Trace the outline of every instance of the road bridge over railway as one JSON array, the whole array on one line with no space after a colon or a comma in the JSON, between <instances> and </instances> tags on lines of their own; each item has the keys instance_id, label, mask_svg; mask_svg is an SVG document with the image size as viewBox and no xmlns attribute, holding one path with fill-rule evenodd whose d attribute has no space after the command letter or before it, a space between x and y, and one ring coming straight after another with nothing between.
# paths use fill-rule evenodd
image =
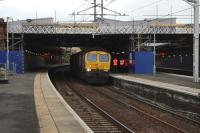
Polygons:
<instances>
[{"instance_id":1,"label":"road bridge over railway","mask_svg":"<svg viewBox=\"0 0 200 133\"><path fill-rule=\"evenodd\" d=\"M8 26L9 40L10 46L20 43L23 45L24 39L26 44L28 43L32 43L33 41L30 36L35 37L35 44L39 44L43 43L43 45L51 43L61 46L71 46L70 44L78 45L86 43L88 44L90 43L99 45L103 43L105 44L111 44L105 38L112 40L114 44L113 39L120 38L127 38L117 42L123 43L123 41L125 45L130 45L132 40L137 42L134 45L148 41L148 43L153 41L154 34L156 34L156 42L167 43L169 42L174 43L174 40L181 40L177 43L191 44L192 40L191 36L194 32L193 25L189 24L176 24L176 18L164 19L151 20L131 21L122 21L106 19L98 19L97 22L54 22L52 18L42 18L40 19L29 19L20 21L16 21L8 22ZM17 36L18 38L13 39L13 36ZM49 42L44 40L48 38ZM104 41L105 42L101 42L103 37ZM140 37L144 35L146 37ZM102 37L96 37L100 35ZM148 38L143 40L142 38ZM186 39L187 37L186 41L182 41ZM78 42L77 40L82 40ZM94 42L94 38L96 39ZM74 39L75 41L71 40ZM172 37L175 36L175 38Z\"/></svg>"},{"instance_id":2,"label":"road bridge over railway","mask_svg":"<svg viewBox=\"0 0 200 133\"><path fill-rule=\"evenodd\" d=\"M11 33L15 33L34 34L101 34L105 35L110 34L156 34L192 34L193 32L193 26L191 25L149 25L144 24L134 25L100 25L96 23L91 22L87 24L89 26L84 26L80 23L74 23L76 24L71 23L70 26L67 23L66 25L57 23L45 24L46 23L40 24L29 24L21 22L12 22L8 23L8 32Z\"/></svg>"},{"instance_id":3,"label":"road bridge over railway","mask_svg":"<svg viewBox=\"0 0 200 133\"><path fill-rule=\"evenodd\" d=\"M9 21L7 25L9 36L9 46L10 50L16 50L16 46L19 45L19 50L25 51L27 55L26 51L29 51L42 54L47 52L43 49L49 49L49 47L92 47L97 46L102 47L112 52L113 51L117 52L120 51L132 51L138 48L146 43L154 43L154 33L156 38L156 43L164 43L169 44L164 50L162 47L162 50L173 52L173 54L177 54L180 55L180 47L184 54L190 54L192 50L193 32L193 25L189 24L176 24L176 19L166 19L135 21L128 21L128 22L113 20L99 20L96 22L64 22L66 23L58 22L53 22L53 18L44 18L42 19L34 19L18 21ZM173 45L176 49L170 49ZM159 48L155 50L159 53ZM11 48L14 46L15 48Z\"/></svg>"}]
</instances>

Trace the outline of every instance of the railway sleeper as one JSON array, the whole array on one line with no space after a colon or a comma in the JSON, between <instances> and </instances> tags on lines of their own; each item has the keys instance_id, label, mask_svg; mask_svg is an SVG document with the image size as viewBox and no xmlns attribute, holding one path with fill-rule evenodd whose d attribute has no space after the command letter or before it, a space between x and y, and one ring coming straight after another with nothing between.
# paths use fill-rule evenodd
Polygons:
<instances>
[{"instance_id":1,"label":"railway sleeper","mask_svg":"<svg viewBox=\"0 0 200 133\"><path fill-rule=\"evenodd\" d=\"M100 119L105 119L101 116L94 116L92 115L84 116L84 114L82 118L87 118Z\"/></svg>"},{"instance_id":2,"label":"railway sleeper","mask_svg":"<svg viewBox=\"0 0 200 133\"><path fill-rule=\"evenodd\" d=\"M86 122L94 122L103 124L106 123L110 123L107 121L101 121L93 119L92 120L90 119L82 119Z\"/></svg>"},{"instance_id":3,"label":"railway sleeper","mask_svg":"<svg viewBox=\"0 0 200 133\"><path fill-rule=\"evenodd\" d=\"M114 132L112 133L120 132L122 131L116 130L112 131L108 130L94 130L96 129L92 130L96 133L97 132L103 133L107 133L110 132L108 133Z\"/></svg>"},{"instance_id":4,"label":"railway sleeper","mask_svg":"<svg viewBox=\"0 0 200 133\"><path fill-rule=\"evenodd\" d=\"M95 133L108 133L108 131L95 131ZM122 131L109 131L109 133L122 133Z\"/></svg>"},{"instance_id":5,"label":"railway sleeper","mask_svg":"<svg viewBox=\"0 0 200 133\"><path fill-rule=\"evenodd\" d=\"M115 130L120 130L118 128L113 126L113 127L102 126L94 125L96 126L91 125L87 125L91 128L96 128L103 129L107 129L112 130L110 129Z\"/></svg>"},{"instance_id":6,"label":"railway sleeper","mask_svg":"<svg viewBox=\"0 0 200 133\"><path fill-rule=\"evenodd\" d=\"M98 114L96 115L97 114L85 113L81 113L81 111L79 114L84 116L82 117L89 117L100 118L104 118L102 116Z\"/></svg>"},{"instance_id":7,"label":"railway sleeper","mask_svg":"<svg viewBox=\"0 0 200 133\"><path fill-rule=\"evenodd\" d=\"M96 129L91 129L95 132L99 131L104 132L108 132L106 133L110 132L109 133L111 132L116 132L117 131L122 132L118 129L114 130L110 130L105 128L106 129L99 129L101 130L94 128Z\"/></svg>"},{"instance_id":8,"label":"railway sleeper","mask_svg":"<svg viewBox=\"0 0 200 133\"><path fill-rule=\"evenodd\" d=\"M93 121L85 121L86 123L91 124L95 123L103 125L105 124L109 124L111 122L105 122Z\"/></svg>"},{"instance_id":9,"label":"railway sleeper","mask_svg":"<svg viewBox=\"0 0 200 133\"><path fill-rule=\"evenodd\" d=\"M101 123L101 125L108 124L110 123L108 122L101 122L94 120L89 121L91 120L85 120L87 121L83 120L87 123L90 124L96 123L100 125Z\"/></svg>"},{"instance_id":10,"label":"railway sleeper","mask_svg":"<svg viewBox=\"0 0 200 133\"><path fill-rule=\"evenodd\" d=\"M115 125L109 123L105 124L97 123L90 123L90 125L95 125L102 126L106 126L115 127Z\"/></svg>"}]
</instances>

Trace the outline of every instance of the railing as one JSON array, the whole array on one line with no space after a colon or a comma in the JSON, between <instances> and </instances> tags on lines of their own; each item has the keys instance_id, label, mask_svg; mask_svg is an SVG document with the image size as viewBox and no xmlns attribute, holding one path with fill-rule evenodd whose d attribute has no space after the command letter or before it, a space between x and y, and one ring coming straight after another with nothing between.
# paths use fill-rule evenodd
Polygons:
<instances>
[{"instance_id":1,"label":"railing","mask_svg":"<svg viewBox=\"0 0 200 133\"><path fill-rule=\"evenodd\" d=\"M12 75L16 75L16 64L14 63L9 63L9 72L8 70L9 73L7 74Z\"/></svg>"},{"instance_id":2,"label":"railing","mask_svg":"<svg viewBox=\"0 0 200 133\"><path fill-rule=\"evenodd\" d=\"M27 25L20 24L16 25L12 25L8 27L9 34L10 33L17 33L36 34L154 34L152 33L161 34L189 34L193 33L193 27L191 26L156 26L146 25L130 26L126 26L122 25L118 26L113 25L111 26L98 26L86 28L87 27L67 27L60 25Z\"/></svg>"}]
</instances>

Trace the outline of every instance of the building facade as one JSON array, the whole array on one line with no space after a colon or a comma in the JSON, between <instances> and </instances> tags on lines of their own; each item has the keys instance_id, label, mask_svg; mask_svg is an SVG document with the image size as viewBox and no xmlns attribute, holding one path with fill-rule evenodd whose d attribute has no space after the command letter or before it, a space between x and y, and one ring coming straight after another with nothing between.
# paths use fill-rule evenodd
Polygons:
<instances>
[{"instance_id":1,"label":"building facade","mask_svg":"<svg viewBox=\"0 0 200 133\"><path fill-rule=\"evenodd\" d=\"M4 50L6 38L6 22L5 24L4 19L0 18L0 50Z\"/></svg>"}]
</instances>

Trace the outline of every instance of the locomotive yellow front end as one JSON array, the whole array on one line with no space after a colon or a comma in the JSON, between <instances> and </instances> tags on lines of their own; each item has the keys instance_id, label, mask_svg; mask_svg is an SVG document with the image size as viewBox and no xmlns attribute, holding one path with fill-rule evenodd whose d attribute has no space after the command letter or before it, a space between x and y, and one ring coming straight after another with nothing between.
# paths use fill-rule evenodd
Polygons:
<instances>
[{"instance_id":1,"label":"locomotive yellow front end","mask_svg":"<svg viewBox=\"0 0 200 133\"><path fill-rule=\"evenodd\" d=\"M86 80L90 83L106 83L108 81L109 75L108 73L110 70L111 55L107 52L103 51L90 51L85 54L85 76Z\"/></svg>"}]
</instances>

